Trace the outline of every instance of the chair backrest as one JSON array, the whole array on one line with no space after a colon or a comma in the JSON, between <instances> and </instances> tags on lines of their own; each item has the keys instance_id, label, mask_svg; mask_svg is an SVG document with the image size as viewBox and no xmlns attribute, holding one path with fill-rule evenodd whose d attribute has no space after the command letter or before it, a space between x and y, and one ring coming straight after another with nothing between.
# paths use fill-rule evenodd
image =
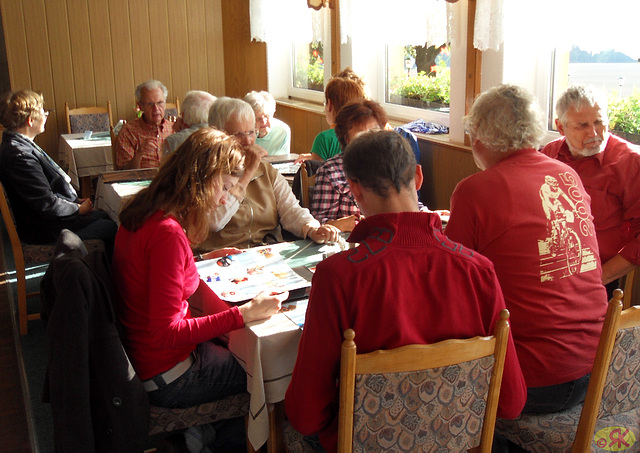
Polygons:
<instances>
[{"instance_id":1,"label":"chair backrest","mask_svg":"<svg viewBox=\"0 0 640 453\"><path fill-rule=\"evenodd\" d=\"M640 403L640 307L635 306L622 311L622 291L617 289L609 303L596 355L587 393L572 448L572 452L590 451L597 419L639 409Z\"/></svg>"},{"instance_id":2,"label":"chair backrest","mask_svg":"<svg viewBox=\"0 0 640 453\"><path fill-rule=\"evenodd\" d=\"M356 446L363 451L400 450L445 451L463 451L480 446L476 451L489 453L491 449L509 330L508 311L502 310L493 336L446 340L428 345L410 345L390 350L380 350L365 354L356 354L355 333L350 328L345 332L341 359L338 452L351 452ZM384 426L392 428L384 433L393 433L392 438L378 435Z\"/></svg>"},{"instance_id":3,"label":"chair backrest","mask_svg":"<svg viewBox=\"0 0 640 453\"><path fill-rule=\"evenodd\" d=\"M175 99L175 103L166 103L165 112L165 118L169 118L175 121L180 115L181 112L179 99L177 96Z\"/></svg>"},{"instance_id":4,"label":"chair backrest","mask_svg":"<svg viewBox=\"0 0 640 453\"><path fill-rule=\"evenodd\" d=\"M68 103L65 101L65 110L67 126L67 133L81 133L87 131L100 132L109 130L113 125L111 106L110 101L107 101L107 107L85 107L73 109L69 109Z\"/></svg>"},{"instance_id":5,"label":"chair backrest","mask_svg":"<svg viewBox=\"0 0 640 453\"><path fill-rule=\"evenodd\" d=\"M622 278L624 295L623 298L623 309L626 309L633 305L636 305L635 300L635 296L634 292L638 289L638 285L635 283L636 278L640 278L640 272L636 273L636 269L635 268Z\"/></svg>"},{"instance_id":6,"label":"chair backrest","mask_svg":"<svg viewBox=\"0 0 640 453\"><path fill-rule=\"evenodd\" d=\"M117 134L116 134L113 126L111 126L110 129L111 149L113 168L114 170L118 170L117 163L117 157L116 146Z\"/></svg>"},{"instance_id":7,"label":"chair backrest","mask_svg":"<svg viewBox=\"0 0 640 453\"><path fill-rule=\"evenodd\" d=\"M310 208L310 202L313 191L313 187L315 184L315 180L316 178L315 173L313 176L309 176L307 167L304 163L300 167L301 184L302 202L302 206L306 208Z\"/></svg>"},{"instance_id":8,"label":"chair backrest","mask_svg":"<svg viewBox=\"0 0 640 453\"><path fill-rule=\"evenodd\" d=\"M3 185L0 183L0 209L2 216L10 241L14 260L16 275L16 281L18 297L19 313L19 326L21 335L25 335L28 329L27 322L28 322L26 302L27 291L26 284L26 272L24 256L21 242L18 235L13 215L9 206Z\"/></svg>"}]
</instances>

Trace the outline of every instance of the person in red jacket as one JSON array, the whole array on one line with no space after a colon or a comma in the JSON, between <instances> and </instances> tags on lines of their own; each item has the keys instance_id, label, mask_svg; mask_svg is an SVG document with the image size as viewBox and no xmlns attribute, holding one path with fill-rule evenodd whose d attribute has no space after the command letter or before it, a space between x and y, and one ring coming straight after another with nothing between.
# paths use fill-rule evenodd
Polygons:
<instances>
[{"instance_id":1,"label":"person in red jacket","mask_svg":"<svg viewBox=\"0 0 640 453\"><path fill-rule=\"evenodd\" d=\"M492 333L500 312L505 306L501 290L491 262L485 257L449 240L442 232L438 214L418 211L417 192L423 181L422 172L407 141L394 131L365 132L349 144L344 153L344 168L351 191L366 218L353 229L348 241L360 244L355 248L332 256L319 264L314 275L305 324L291 381L285 397L285 410L291 425L303 435L317 435L323 447L330 452L337 450L338 381L340 364L340 351L344 330L355 329L359 354L411 344L428 344L451 338L465 338ZM501 417L514 418L520 413L526 398L526 389L512 339L509 340L498 413Z\"/></svg>"}]
</instances>

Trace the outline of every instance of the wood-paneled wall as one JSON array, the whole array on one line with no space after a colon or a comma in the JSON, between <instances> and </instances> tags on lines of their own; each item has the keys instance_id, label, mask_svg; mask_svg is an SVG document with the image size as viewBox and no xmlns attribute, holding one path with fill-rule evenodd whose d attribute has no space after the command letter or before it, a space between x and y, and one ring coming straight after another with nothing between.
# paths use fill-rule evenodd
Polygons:
<instances>
[{"instance_id":1,"label":"wood-paneled wall","mask_svg":"<svg viewBox=\"0 0 640 453\"><path fill-rule=\"evenodd\" d=\"M12 89L27 88L44 93L46 107L56 110L49 118L46 132L36 139L44 149L56 159L59 133L66 133L64 103L68 102L71 108L83 106L106 105L107 100L111 101L115 119L134 119L134 91L137 84L149 79L158 79L168 87L170 102L192 89L206 90L217 96L225 95L225 81L222 18L222 0L4 0L0 1L4 30L4 34Z\"/></svg>"},{"instance_id":2,"label":"wood-paneled wall","mask_svg":"<svg viewBox=\"0 0 640 453\"><path fill-rule=\"evenodd\" d=\"M226 96L243 98L247 92L254 90L259 91L268 89L267 55L266 44L262 42L251 41L250 27L249 0L222 0L222 12L224 35L224 61Z\"/></svg>"}]
</instances>

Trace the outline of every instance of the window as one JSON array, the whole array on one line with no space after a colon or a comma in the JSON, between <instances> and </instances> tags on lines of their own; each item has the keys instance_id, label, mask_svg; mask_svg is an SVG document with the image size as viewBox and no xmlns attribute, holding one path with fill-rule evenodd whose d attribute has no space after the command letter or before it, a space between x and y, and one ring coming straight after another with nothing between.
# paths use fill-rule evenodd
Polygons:
<instances>
[{"instance_id":1,"label":"window","mask_svg":"<svg viewBox=\"0 0 640 453\"><path fill-rule=\"evenodd\" d=\"M449 113L450 89L450 47L448 42L437 45L426 43L420 46L404 45L387 46L386 57L386 71L385 102L398 105L403 105Z\"/></svg>"},{"instance_id":2,"label":"window","mask_svg":"<svg viewBox=\"0 0 640 453\"><path fill-rule=\"evenodd\" d=\"M444 0L341 0L339 17L340 37L340 68L331 68L331 10L324 8L317 13L312 10L290 12L287 22L292 28L279 27L279 36L269 36L267 40L269 91L276 97L290 97L322 103L325 95L319 86L330 79L331 73L351 66L355 72L366 80L369 97L383 104L390 119L408 122L419 118L449 126L452 140L462 142L464 138L460 120L465 110L467 3L462 1L451 3ZM315 18L310 22L303 18L313 14ZM415 93L410 95L412 87L416 87ZM416 103L408 101L413 97Z\"/></svg>"},{"instance_id":3,"label":"window","mask_svg":"<svg viewBox=\"0 0 640 453\"><path fill-rule=\"evenodd\" d=\"M351 48L351 61L347 63L367 80L371 97L382 104L390 117L406 121L420 118L449 126L451 92L452 54L459 52L464 56L464 48L452 46L448 37L448 25L452 6L443 0L403 0L392 3L378 0L351 0L347 20L341 24L349 33ZM453 95L464 97L464 89ZM464 69L457 65L458 70Z\"/></svg>"},{"instance_id":4,"label":"window","mask_svg":"<svg viewBox=\"0 0 640 453\"><path fill-rule=\"evenodd\" d=\"M487 77L495 83L506 82L522 85L536 95L547 116L550 139L557 137L555 130L555 104L559 96L572 84L592 84L599 88L609 99L610 126L614 129L621 127L640 133L640 45L635 35L637 13L631 10L637 7L624 0L613 0L604 7L599 2L587 0L579 5L569 2L554 2L548 0L537 2L505 2L505 38L504 49L499 57L490 59L494 66L483 60L483 82ZM543 22L547 33L541 33L540 26ZM502 79L496 74L503 68Z\"/></svg>"},{"instance_id":5,"label":"window","mask_svg":"<svg viewBox=\"0 0 640 453\"><path fill-rule=\"evenodd\" d=\"M293 64L292 87L324 92L325 71L324 58L324 46L322 41L315 41L310 43L300 42L294 44L293 55Z\"/></svg>"}]
</instances>

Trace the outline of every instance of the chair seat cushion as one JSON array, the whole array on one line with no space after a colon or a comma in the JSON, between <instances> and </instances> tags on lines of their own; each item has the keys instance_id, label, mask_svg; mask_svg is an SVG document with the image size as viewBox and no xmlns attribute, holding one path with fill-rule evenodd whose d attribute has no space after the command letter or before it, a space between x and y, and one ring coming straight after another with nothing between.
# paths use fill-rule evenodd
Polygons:
<instances>
[{"instance_id":1,"label":"chair seat cushion","mask_svg":"<svg viewBox=\"0 0 640 453\"><path fill-rule=\"evenodd\" d=\"M570 452L574 440L582 409L582 405L577 405L572 408L562 412L551 414L523 414L513 420L496 419L496 433L531 452L547 452L551 453ZM592 443L592 452L624 451L626 453L640 452L640 407L630 411L599 419L596 424L595 433Z\"/></svg>"},{"instance_id":2,"label":"chair seat cushion","mask_svg":"<svg viewBox=\"0 0 640 453\"><path fill-rule=\"evenodd\" d=\"M250 395L247 393L239 393L241 394L232 395L222 399L187 408L167 408L151 406L150 411L151 417L149 435L152 436L179 430L183 430L196 425L211 423L222 420L245 416L249 411L249 405Z\"/></svg>"},{"instance_id":3,"label":"chair seat cushion","mask_svg":"<svg viewBox=\"0 0 640 453\"><path fill-rule=\"evenodd\" d=\"M53 255L56 245L54 244L45 244L43 245L22 243L23 254L25 263L26 264L44 263L49 262L53 259ZM83 240L88 252L96 250L104 251L105 249L104 241L97 239Z\"/></svg>"}]
</instances>

